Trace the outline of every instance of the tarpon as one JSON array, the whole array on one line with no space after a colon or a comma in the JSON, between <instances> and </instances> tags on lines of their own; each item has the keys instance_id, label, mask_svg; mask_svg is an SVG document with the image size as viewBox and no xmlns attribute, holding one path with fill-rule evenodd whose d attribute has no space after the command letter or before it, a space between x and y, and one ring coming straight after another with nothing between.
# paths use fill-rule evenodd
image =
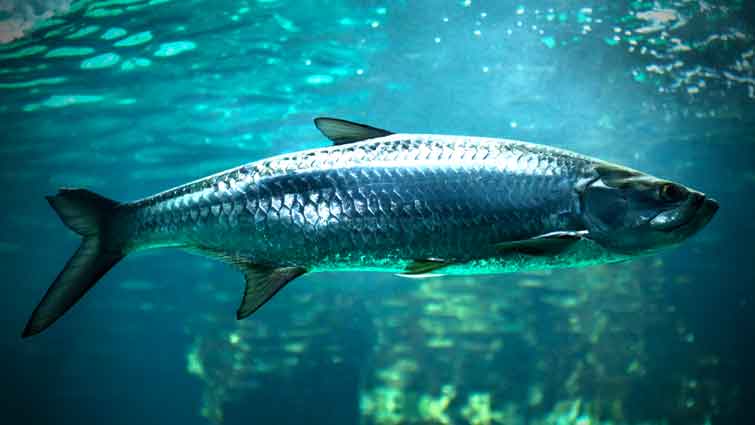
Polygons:
<instances>
[{"instance_id":1,"label":"tarpon","mask_svg":"<svg viewBox=\"0 0 755 425\"><path fill-rule=\"evenodd\" d=\"M24 337L39 333L59 318L114 265L130 253L159 247L175 247L225 261L243 271L247 285L236 318L251 315L291 280L306 273L355 270L392 272L411 277L451 274L499 273L560 267L570 267L625 260L678 244L705 226L719 207L717 202L698 191L618 165L561 149L506 139L423 134L400 134L334 118L317 118L314 124L333 142L332 146L280 155L243 165L133 202L119 203L84 189L64 189L47 198L66 226L82 236L81 245L49 288L23 331Z\"/></svg>"}]
</instances>

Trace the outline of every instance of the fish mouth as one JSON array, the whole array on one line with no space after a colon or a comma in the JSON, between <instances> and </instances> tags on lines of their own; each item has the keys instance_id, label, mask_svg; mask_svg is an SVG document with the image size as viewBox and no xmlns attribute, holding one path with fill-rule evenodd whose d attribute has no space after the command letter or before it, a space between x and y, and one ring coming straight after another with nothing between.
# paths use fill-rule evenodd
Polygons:
<instances>
[{"instance_id":1,"label":"fish mouth","mask_svg":"<svg viewBox=\"0 0 755 425\"><path fill-rule=\"evenodd\" d=\"M697 223L699 227L706 225L712 218L719 209L719 203L715 199L706 197L695 215Z\"/></svg>"},{"instance_id":2,"label":"fish mouth","mask_svg":"<svg viewBox=\"0 0 755 425\"><path fill-rule=\"evenodd\" d=\"M692 234L707 224L715 214L719 208L719 204L716 200L698 192L693 192L687 202L682 206L673 210L661 213L652 219L650 223L653 228L660 231L669 232L682 232Z\"/></svg>"}]
</instances>

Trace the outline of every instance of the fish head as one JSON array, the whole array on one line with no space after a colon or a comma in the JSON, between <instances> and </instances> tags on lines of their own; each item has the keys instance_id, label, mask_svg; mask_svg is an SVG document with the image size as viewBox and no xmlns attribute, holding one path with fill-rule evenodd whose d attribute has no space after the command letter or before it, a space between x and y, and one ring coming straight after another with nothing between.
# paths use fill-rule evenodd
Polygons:
<instances>
[{"instance_id":1,"label":"fish head","mask_svg":"<svg viewBox=\"0 0 755 425\"><path fill-rule=\"evenodd\" d=\"M637 255L652 252L661 248L677 245L703 228L712 218L718 209L718 203L713 199L700 192L671 181L661 179L630 169L610 164L596 166L597 177L584 187L580 194L584 224L589 232L591 239L608 249L622 254Z\"/></svg>"}]
</instances>

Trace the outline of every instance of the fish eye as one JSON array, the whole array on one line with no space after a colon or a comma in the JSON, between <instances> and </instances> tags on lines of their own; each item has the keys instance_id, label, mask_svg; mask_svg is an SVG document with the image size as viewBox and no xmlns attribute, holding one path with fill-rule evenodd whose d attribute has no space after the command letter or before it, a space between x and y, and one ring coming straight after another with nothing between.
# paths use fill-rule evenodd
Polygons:
<instances>
[{"instance_id":1,"label":"fish eye","mask_svg":"<svg viewBox=\"0 0 755 425\"><path fill-rule=\"evenodd\" d=\"M660 199L669 202L679 202L687 198L688 193L687 189L679 185L671 183L666 183L660 186L659 195Z\"/></svg>"}]
</instances>

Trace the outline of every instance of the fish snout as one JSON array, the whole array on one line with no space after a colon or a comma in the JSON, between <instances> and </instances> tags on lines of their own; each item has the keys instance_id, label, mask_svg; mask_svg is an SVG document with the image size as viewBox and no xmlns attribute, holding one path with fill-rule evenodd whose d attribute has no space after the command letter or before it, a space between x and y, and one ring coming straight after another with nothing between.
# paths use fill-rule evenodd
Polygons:
<instances>
[{"instance_id":1,"label":"fish snout","mask_svg":"<svg viewBox=\"0 0 755 425\"><path fill-rule=\"evenodd\" d=\"M701 216L709 219L716 213L719 208L719 203L714 199L705 195L704 193L696 191L691 191L691 203L697 217Z\"/></svg>"},{"instance_id":2,"label":"fish snout","mask_svg":"<svg viewBox=\"0 0 755 425\"><path fill-rule=\"evenodd\" d=\"M703 192L691 191L689 205L688 209L690 212L687 219L677 227L685 230L690 235L695 233L707 224L715 214L719 208L719 203L714 199L705 195Z\"/></svg>"},{"instance_id":3,"label":"fish snout","mask_svg":"<svg viewBox=\"0 0 755 425\"><path fill-rule=\"evenodd\" d=\"M716 213L719 208L719 202L712 198L706 197L703 204L702 209L705 212L711 216L712 216Z\"/></svg>"}]
</instances>

